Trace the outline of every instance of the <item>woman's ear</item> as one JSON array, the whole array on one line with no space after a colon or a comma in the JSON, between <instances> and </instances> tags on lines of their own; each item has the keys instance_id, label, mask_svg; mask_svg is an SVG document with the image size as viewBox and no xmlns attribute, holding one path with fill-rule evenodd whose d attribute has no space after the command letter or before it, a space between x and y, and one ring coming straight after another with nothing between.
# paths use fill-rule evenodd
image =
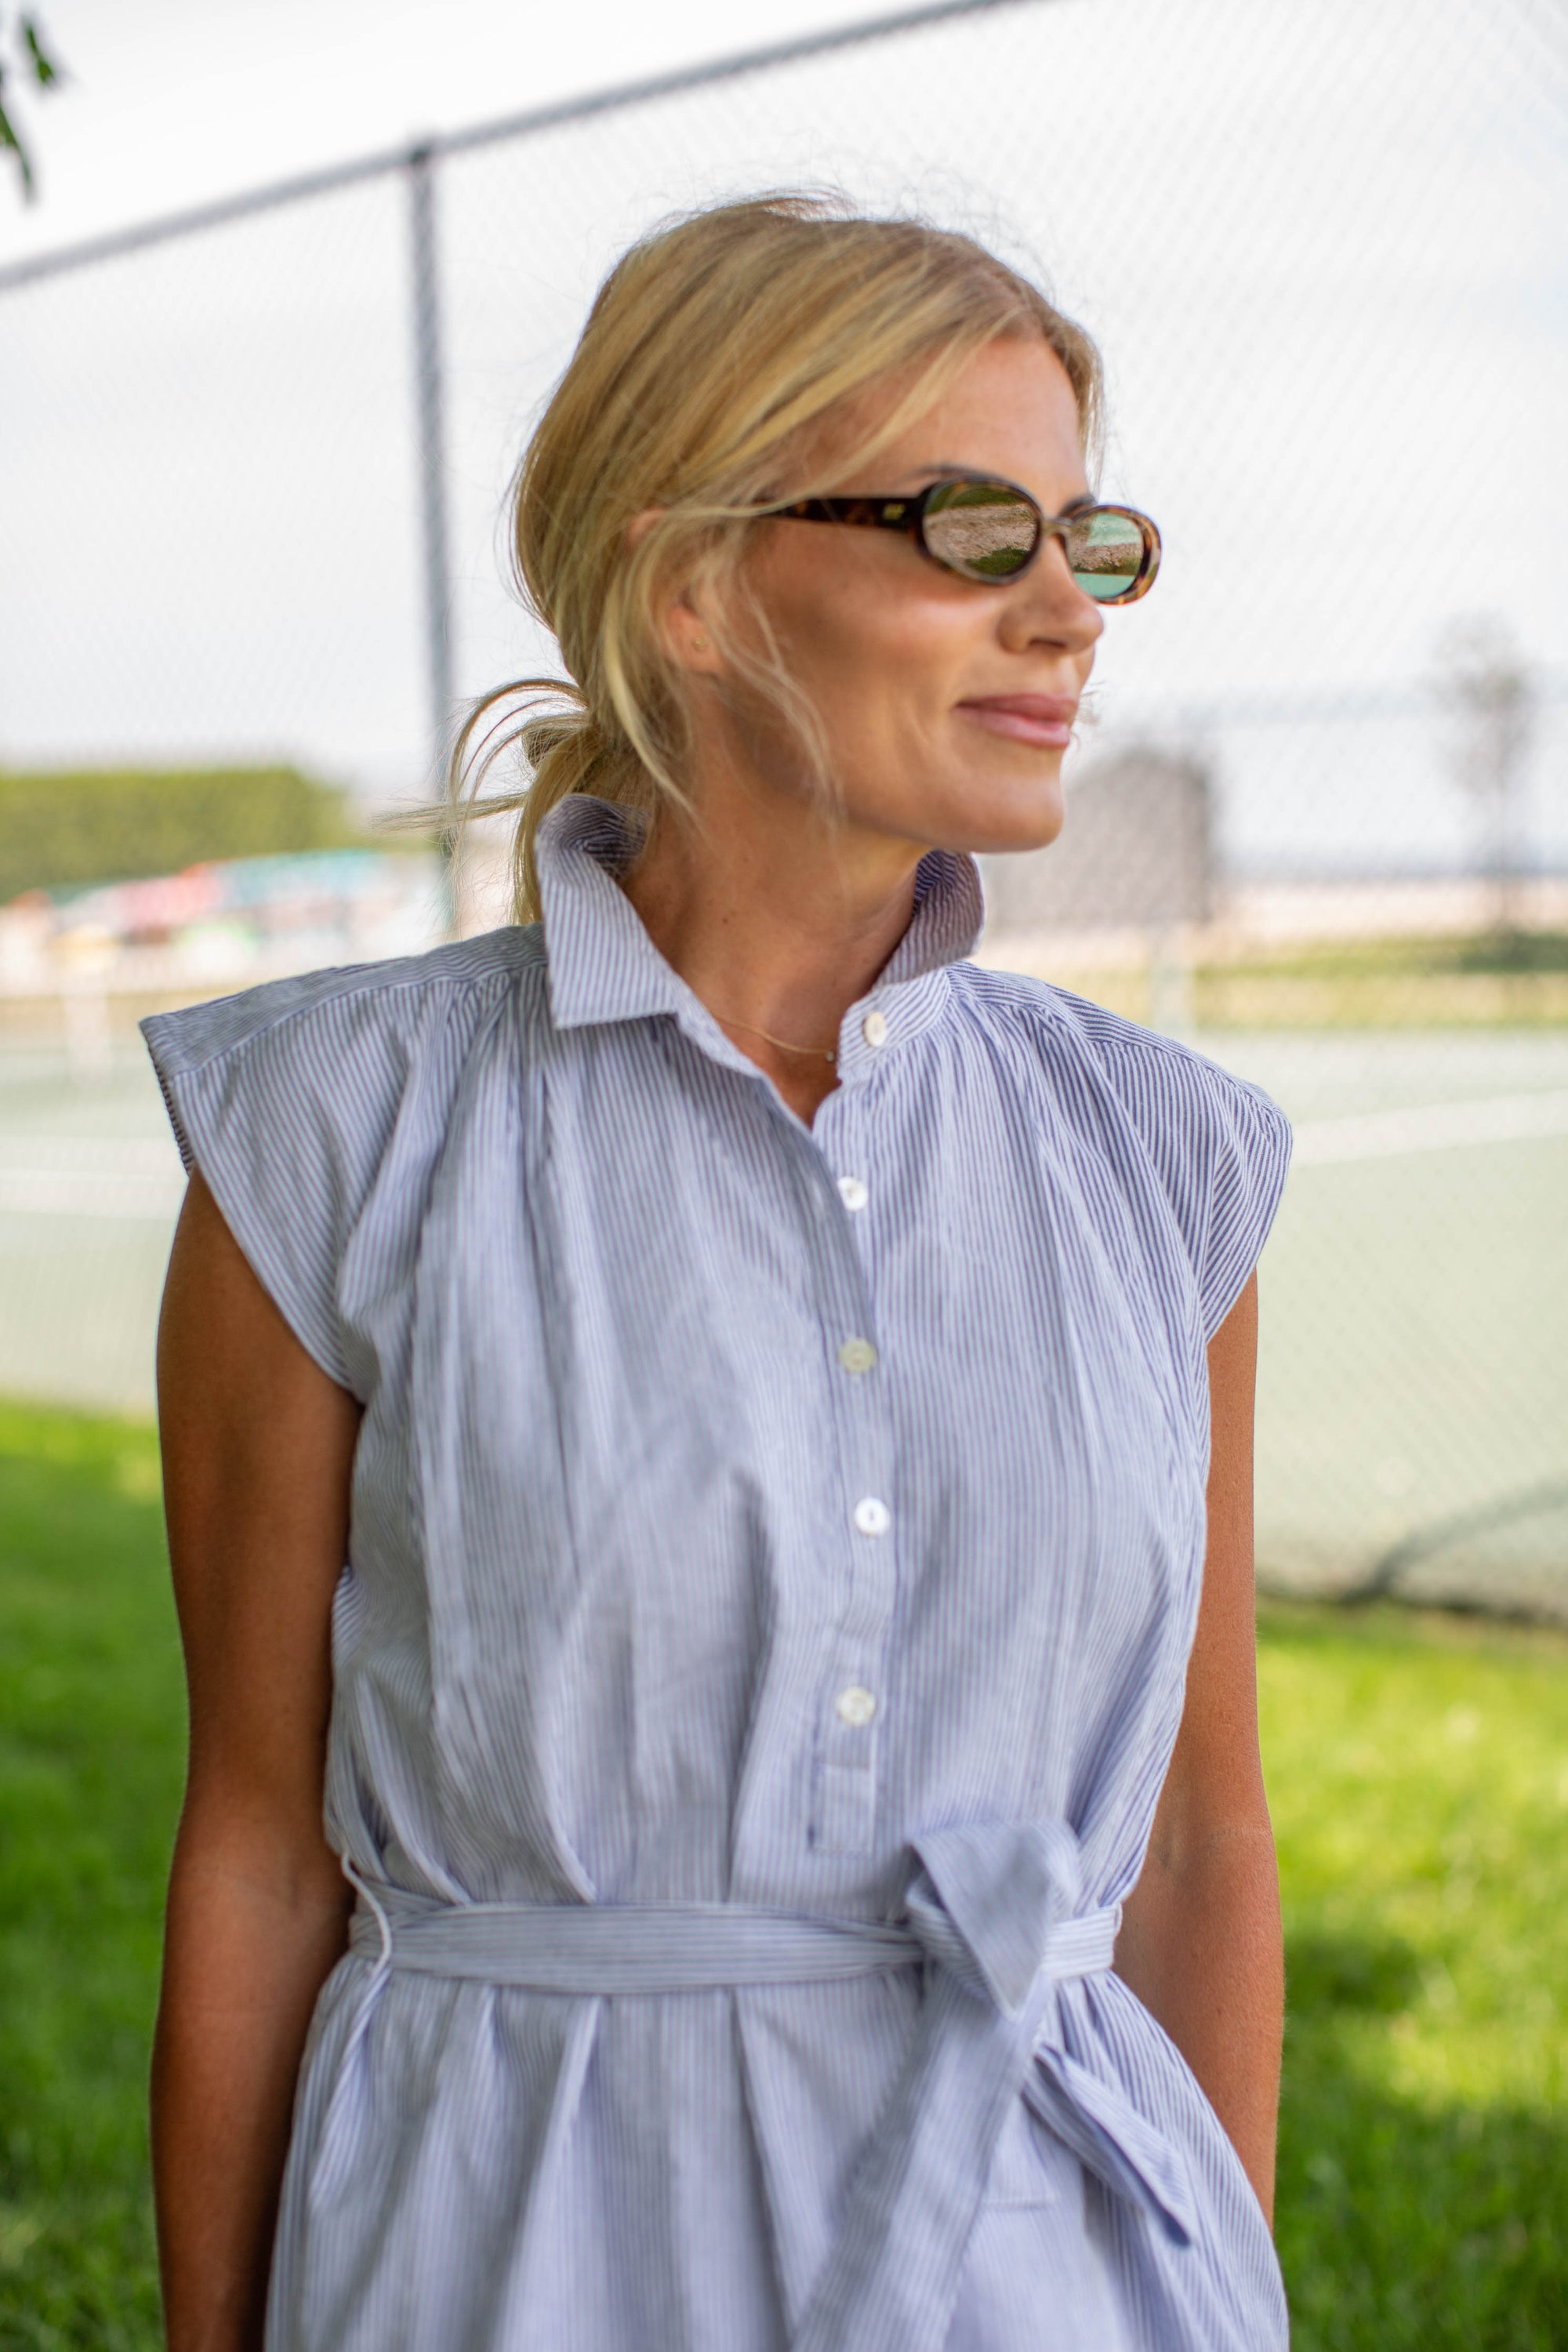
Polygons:
<instances>
[{"instance_id":1,"label":"woman's ear","mask_svg":"<svg viewBox=\"0 0 1568 2352\"><path fill-rule=\"evenodd\" d=\"M700 675L717 675L723 667L712 629L700 608L697 590L688 582L662 607L658 615L659 633L667 656L680 667ZM628 555L638 547L665 511L653 507L637 513L626 529L625 546Z\"/></svg>"},{"instance_id":2,"label":"woman's ear","mask_svg":"<svg viewBox=\"0 0 1568 2352\"><path fill-rule=\"evenodd\" d=\"M662 632L669 656L687 670L701 675L717 675L724 667L713 635L689 590L684 591L666 608L662 615Z\"/></svg>"}]
</instances>

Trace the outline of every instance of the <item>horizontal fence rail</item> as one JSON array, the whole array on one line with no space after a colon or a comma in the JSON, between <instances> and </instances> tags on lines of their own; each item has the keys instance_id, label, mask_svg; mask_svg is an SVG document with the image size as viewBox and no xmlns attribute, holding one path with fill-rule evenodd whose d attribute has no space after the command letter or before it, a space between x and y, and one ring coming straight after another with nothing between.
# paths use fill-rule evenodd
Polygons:
<instances>
[{"instance_id":1,"label":"horizontal fence rail","mask_svg":"<svg viewBox=\"0 0 1568 2352\"><path fill-rule=\"evenodd\" d=\"M955 20L1018 6L1048 5L1048 0L936 0L936 5L899 11L564 99L450 132L431 132L393 148L285 179L0 267L0 294L269 212L310 201L418 167L619 111Z\"/></svg>"}]
</instances>

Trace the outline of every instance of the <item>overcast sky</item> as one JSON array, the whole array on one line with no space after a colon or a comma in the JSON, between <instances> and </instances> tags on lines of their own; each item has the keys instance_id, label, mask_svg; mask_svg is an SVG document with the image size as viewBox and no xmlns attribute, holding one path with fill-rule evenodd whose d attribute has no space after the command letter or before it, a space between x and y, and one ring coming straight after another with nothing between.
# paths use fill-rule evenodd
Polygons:
<instances>
[{"instance_id":1,"label":"overcast sky","mask_svg":"<svg viewBox=\"0 0 1568 2352\"><path fill-rule=\"evenodd\" d=\"M1177 708L1397 696L1429 675L1443 626L1465 612L1494 614L1542 670L1568 673L1568 471L1561 455L1568 397L1568 14L1556 0L1028 0L969 20L443 166L440 197L458 683L473 693L526 659L527 634L500 586L495 533L504 479L604 268L632 235L675 205L755 186L816 180L970 226L1044 272L1107 349L1114 424L1107 487L1149 506L1166 533L1166 571L1148 603L1112 618L1102 667L1107 726ZM287 753L371 789L407 790L427 742L408 338L405 190L395 180L0 299L0 762ZM27 211L0 186L0 261L358 153L865 14L830 0L501 5L501 0L55 0L41 12L70 83L26 109L42 192ZM1465 822L1427 718L1394 716L1353 729L1224 733L1228 805L1258 856L1352 841L1380 855L1457 854ZM1536 814L1568 846L1564 728L1539 731Z\"/></svg>"},{"instance_id":2,"label":"overcast sky","mask_svg":"<svg viewBox=\"0 0 1568 2352\"><path fill-rule=\"evenodd\" d=\"M631 0L40 0L35 10L70 79L56 96L16 105L34 131L41 199L32 209L0 202L0 260L394 142L743 48L748 49L885 9L808 0L665 0L657 8Z\"/></svg>"}]
</instances>

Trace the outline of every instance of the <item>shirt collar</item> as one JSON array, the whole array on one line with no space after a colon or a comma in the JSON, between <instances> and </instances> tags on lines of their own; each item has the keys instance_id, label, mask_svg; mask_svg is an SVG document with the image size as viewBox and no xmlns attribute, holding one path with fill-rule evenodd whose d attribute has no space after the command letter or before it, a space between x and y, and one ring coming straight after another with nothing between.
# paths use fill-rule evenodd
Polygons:
<instances>
[{"instance_id":1,"label":"shirt collar","mask_svg":"<svg viewBox=\"0 0 1568 2352\"><path fill-rule=\"evenodd\" d=\"M568 795L544 816L536 841L552 1015L560 1029L669 1014L713 1056L755 1076L755 1066L729 1040L697 997L658 950L616 877L636 853L644 823L637 814L591 795ZM919 863L911 921L877 982L845 1015L837 1067L841 1083L865 1072L891 1047L931 1024L946 996L946 966L971 953L982 929L983 902L977 864L967 855L931 850Z\"/></svg>"}]
</instances>

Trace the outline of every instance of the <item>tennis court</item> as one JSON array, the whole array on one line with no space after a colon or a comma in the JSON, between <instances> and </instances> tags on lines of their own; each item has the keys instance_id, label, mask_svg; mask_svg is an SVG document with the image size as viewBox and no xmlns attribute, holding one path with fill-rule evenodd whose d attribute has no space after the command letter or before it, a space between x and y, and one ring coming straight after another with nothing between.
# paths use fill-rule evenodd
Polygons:
<instances>
[{"instance_id":1,"label":"tennis court","mask_svg":"<svg viewBox=\"0 0 1568 2352\"><path fill-rule=\"evenodd\" d=\"M59 1054L15 1046L0 1051L0 1392L133 1411L150 1411L153 1399L153 1340L159 1293L184 1179L151 1067L137 1046L116 1045L107 1069L75 1078Z\"/></svg>"},{"instance_id":2,"label":"tennis court","mask_svg":"<svg viewBox=\"0 0 1568 2352\"><path fill-rule=\"evenodd\" d=\"M1260 1570L1276 1586L1344 1589L1377 1579L1413 1597L1568 1612L1568 1034L1527 1030L1233 1036L1207 1041L1217 1057L1268 1087L1297 1122L1297 1163L1264 1265L1258 1476Z\"/></svg>"},{"instance_id":3,"label":"tennis court","mask_svg":"<svg viewBox=\"0 0 1568 2352\"><path fill-rule=\"evenodd\" d=\"M1282 1590L1348 1590L1376 1579L1413 1596L1568 1612L1568 1032L1518 1030L1225 1034L1198 1041L1220 1060L1270 1089L1298 1124L1298 1162L1265 1263L1258 1474L1259 1560L1265 1580ZM104 1072L74 1079L58 1055L11 1047L0 1053L0 1391L149 1411L157 1296L183 1181L153 1078L136 1047L121 1043Z\"/></svg>"}]
</instances>

